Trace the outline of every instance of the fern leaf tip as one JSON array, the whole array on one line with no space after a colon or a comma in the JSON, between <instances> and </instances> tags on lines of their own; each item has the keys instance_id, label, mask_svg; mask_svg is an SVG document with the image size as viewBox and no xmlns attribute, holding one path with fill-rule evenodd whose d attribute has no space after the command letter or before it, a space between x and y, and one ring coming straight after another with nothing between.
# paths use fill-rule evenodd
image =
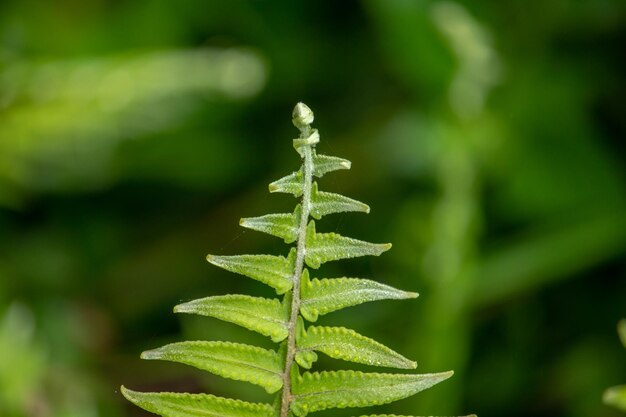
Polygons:
<instances>
[{"instance_id":1,"label":"fern leaf tip","mask_svg":"<svg viewBox=\"0 0 626 417\"><path fill-rule=\"evenodd\" d=\"M162 358L163 357L162 352L158 349L151 349L153 350L148 350L141 353L140 358L146 360L157 360Z\"/></svg>"},{"instance_id":2,"label":"fern leaf tip","mask_svg":"<svg viewBox=\"0 0 626 417\"><path fill-rule=\"evenodd\" d=\"M120 391L123 396L128 400L134 403L135 396L132 394L135 394L135 391L133 391L127 388L123 385L120 386Z\"/></svg>"},{"instance_id":3,"label":"fern leaf tip","mask_svg":"<svg viewBox=\"0 0 626 417\"><path fill-rule=\"evenodd\" d=\"M189 304L190 303L185 303L177 305L173 308L173 312L176 313L183 313L190 312L191 310Z\"/></svg>"}]
</instances>

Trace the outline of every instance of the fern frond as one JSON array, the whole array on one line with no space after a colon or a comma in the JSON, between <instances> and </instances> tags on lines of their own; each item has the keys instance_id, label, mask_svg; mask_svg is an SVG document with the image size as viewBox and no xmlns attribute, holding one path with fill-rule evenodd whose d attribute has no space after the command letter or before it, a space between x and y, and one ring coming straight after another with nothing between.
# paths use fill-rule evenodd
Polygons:
<instances>
[{"instance_id":1,"label":"fern frond","mask_svg":"<svg viewBox=\"0 0 626 417\"><path fill-rule=\"evenodd\" d=\"M121 391L125 398L141 408L164 417L273 417L274 408L269 404L252 403L205 394L171 393L167 392L159 393L145 393L130 390L122 386Z\"/></svg>"},{"instance_id":2,"label":"fern frond","mask_svg":"<svg viewBox=\"0 0 626 417\"><path fill-rule=\"evenodd\" d=\"M285 307L278 299L269 299L244 295L225 295L223 296L216 296L199 299L178 305L174 309L174 313L187 313L213 317L218 319L236 324L269 337L275 342L280 342L288 336L288 314Z\"/></svg>"},{"instance_id":3,"label":"fern frond","mask_svg":"<svg viewBox=\"0 0 626 417\"><path fill-rule=\"evenodd\" d=\"M309 321L316 322L319 316L348 307L358 305L366 302L389 299L399 300L404 299L416 298L419 294L400 290L368 279L350 278L316 279L309 280L309 271L305 269L302 276L300 313Z\"/></svg>"},{"instance_id":4,"label":"fern frond","mask_svg":"<svg viewBox=\"0 0 626 417\"><path fill-rule=\"evenodd\" d=\"M420 374L412 375L398 374L366 373L355 371L326 371L313 373L307 372L300 376L294 372L292 376L293 396L294 398L291 409L296 416L302 417L311 412L332 408L361 407L385 404L413 395L430 387L452 376L452 372L433 374Z\"/></svg>"},{"instance_id":5,"label":"fern frond","mask_svg":"<svg viewBox=\"0 0 626 417\"><path fill-rule=\"evenodd\" d=\"M241 226L275 236L295 245L286 257L271 255L208 255L207 260L213 265L264 283L283 295L282 300L240 295L220 295L190 301L176 306L173 311L213 317L270 337L280 348L273 350L233 342L193 341L174 343L144 352L141 358L173 361L189 365L223 377L259 385L269 393L277 393L272 404L256 404L204 394L142 393L122 388L123 395L141 408L166 417L302 417L311 412L333 408L360 407L384 404L407 397L430 387L450 377L453 373L415 374L368 373L354 371L310 372L300 373L300 368L311 369L320 352L332 358L380 367L414 369L417 364L388 347L351 329L327 326L306 326L305 321L314 322L322 315L366 302L388 299L400 300L418 297L416 293L403 291L368 279L352 278L310 279L307 267L316 269L327 262L364 256L377 256L391 248L391 244L375 244L332 233L317 233L314 220L329 214L344 212L370 212L366 204L340 194L321 191L314 179L331 172L351 168L350 161L337 157L317 154L315 148L320 139L318 131L310 126L313 121L313 111L299 102L293 113L293 123L300 131L300 136L292 142L302 161L298 170L271 183L268 191L291 194L301 199L292 213L269 214L240 219ZM368 417L406 417L410 416L371 415Z\"/></svg>"},{"instance_id":6,"label":"fern frond","mask_svg":"<svg viewBox=\"0 0 626 417\"><path fill-rule=\"evenodd\" d=\"M282 375L283 371L280 356L275 351L238 343L207 341L188 341L166 345L162 347L143 352L140 358L152 360L164 360L186 364L226 378L249 382L261 386L269 393L274 393L282 387Z\"/></svg>"}]
</instances>

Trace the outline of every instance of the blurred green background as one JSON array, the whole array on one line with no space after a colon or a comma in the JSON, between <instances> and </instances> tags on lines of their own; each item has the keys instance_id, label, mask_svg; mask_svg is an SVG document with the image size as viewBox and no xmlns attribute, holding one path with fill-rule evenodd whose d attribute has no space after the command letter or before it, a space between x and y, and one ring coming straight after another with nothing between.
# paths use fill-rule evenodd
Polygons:
<instances>
[{"instance_id":1,"label":"blurred green background","mask_svg":"<svg viewBox=\"0 0 626 417\"><path fill-rule=\"evenodd\" d=\"M369 203L373 213L332 216L318 224L318 229L378 242L393 241L394 249L381 258L352 260L325 266L318 276L362 276L421 293L416 301L372 303L326 316L320 322L354 328L418 361L420 372L456 370L455 377L428 392L372 411L422 415L445 415L474 412L481 416L611 417L621 414L600 403L604 388L626 382L626 353L619 344L614 325L626 314L626 70L622 62L626 40L626 3L622 0L564 0L483 2L428 0L374 0L358 2L199 1L5 0L0 4L0 417L114 417L147 415L122 400L118 387L122 383L134 389L206 392L249 400L269 400L260 388L215 377L182 365L139 360L140 351L182 339L230 340L272 346L266 339L215 319L173 316L170 307L183 300L224 293L272 294L262 285L210 266L204 260L205 254L287 253L282 241L238 228L239 217L291 210L296 202L289 196L269 196L266 184L298 168L299 161L290 140L298 134L290 121L292 105L301 100L313 108L322 138L318 151L352 160L354 169L323 178L322 187ZM333 369L352 365L321 359L320 368ZM361 410L336 410L319 416L352 416Z\"/></svg>"}]
</instances>

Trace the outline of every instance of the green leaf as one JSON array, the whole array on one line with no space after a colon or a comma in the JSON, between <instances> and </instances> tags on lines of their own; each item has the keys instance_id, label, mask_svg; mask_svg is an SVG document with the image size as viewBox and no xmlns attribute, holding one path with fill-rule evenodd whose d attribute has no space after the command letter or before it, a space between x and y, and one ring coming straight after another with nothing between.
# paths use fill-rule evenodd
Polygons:
<instances>
[{"instance_id":1,"label":"green leaf","mask_svg":"<svg viewBox=\"0 0 626 417\"><path fill-rule=\"evenodd\" d=\"M338 371L328 372L305 372L302 376L292 373L292 383L293 399L290 410L298 417L302 417L311 412L332 408L361 407L385 404L407 397L424 390L450 377L454 372L449 372L434 374L416 374L412 375L398 374L368 373L353 371Z\"/></svg>"},{"instance_id":2,"label":"green leaf","mask_svg":"<svg viewBox=\"0 0 626 417\"><path fill-rule=\"evenodd\" d=\"M312 183L311 200L311 208L310 213L312 217L319 219L323 216L328 214L346 212L362 212L369 213L370 209L369 206L361 202L344 196L339 194L318 191L318 186L316 182Z\"/></svg>"},{"instance_id":3,"label":"green leaf","mask_svg":"<svg viewBox=\"0 0 626 417\"><path fill-rule=\"evenodd\" d=\"M269 393L274 393L282 387L282 370L281 359L277 352L249 345L237 343L214 341L188 341L166 345L159 348L143 352L141 358L151 360L165 360L182 363L210 372L223 377L252 383L261 386Z\"/></svg>"},{"instance_id":4,"label":"green leaf","mask_svg":"<svg viewBox=\"0 0 626 417\"><path fill-rule=\"evenodd\" d=\"M370 255L377 256L391 248L391 244L375 244L350 238L344 237L335 233L316 233L314 220L307 226L305 263L310 267L316 269L322 264L331 261Z\"/></svg>"},{"instance_id":5,"label":"green leaf","mask_svg":"<svg viewBox=\"0 0 626 417\"><path fill-rule=\"evenodd\" d=\"M416 298L419 294L411 292L407 292L370 280L354 278L316 279L309 280L308 270L304 269L302 276L300 313L309 321L314 322L319 316L351 306L357 305L365 302L388 299L403 299Z\"/></svg>"},{"instance_id":6,"label":"green leaf","mask_svg":"<svg viewBox=\"0 0 626 417\"><path fill-rule=\"evenodd\" d=\"M297 205L294 213L269 214L263 216L247 218L242 218L240 221L240 225L247 228L269 234L284 239L285 243L292 243L297 239L298 229L301 213L301 206Z\"/></svg>"},{"instance_id":7,"label":"green leaf","mask_svg":"<svg viewBox=\"0 0 626 417\"><path fill-rule=\"evenodd\" d=\"M374 366L389 367L405 369L415 369L417 364L378 342L362 335L353 330L342 327L324 327L312 326L298 334L297 343L298 350L305 351L313 350L324 353L333 358Z\"/></svg>"},{"instance_id":8,"label":"green leaf","mask_svg":"<svg viewBox=\"0 0 626 417\"><path fill-rule=\"evenodd\" d=\"M174 307L174 313L185 313L196 314L213 317L225 321L233 323L266 336L270 336L273 341L277 343L285 339L288 334L287 324L288 320L288 312L278 299L269 299L244 295L225 295L204 298L195 300ZM285 304L289 305L289 297L286 297Z\"/></svg>"},{"instance_id":9,"label":"green leaf","mask_svg":"<svg viewBox=\"0 0 626 417\"><path fill-rule=\"evenodd\" d=\"M121 391L124 397L142 409L166 417L273 417L274 413L273 408L270 404L256 403L251 403L238 400L223 398L208 394L196 394L164 392L160 393L145 393L130 390L122 386Z\"/></svg>"},{"instance_id":10,"label":"green leaf","mask_svg":"<svg viewBox=\"0 0 626 417\"><path fill-rule=\"evenodd\" d=\"M607 389L603 396L603 401L608 405L610 405L626 412L626 385L622 385Z\"/></svg>"},{"instance_id":11,"label":"green leaf","mask_svg":"<svg viewBox=\"0 0 626 417\"><path fill-rule=\"evenodd\" d=\"M292 194L296 197L300 197L303 192L303 184L304 180L301 168L300 170L279 179L269 184L269 189L270 193L275 193L275 192Z\"/></svg>"},{"instance_id":12,"label":"green leaf","mask_svg":"<svg viewBox=\"0 0 626 417\"><path fill-rule=\"evenodd\" d=\"M293 248L287 257L268 255L243 255L227 256L207 255L207 261L214 265L222 268L226 270L246 276L264 283L275 289L278 294L283 294L292 288L293 284L293 277L295 265L295 258L296 252Z\"/></svg>"},{"instance_id":13,"label":"green leaf","mask_svg":"<svg viewBox=\"0 0 626 417\"><path fill-rule=\"evenodd\" d=\"M313 175L317 177L321 177L327 173L338 170L343 170L351 168L351 162L348 160L332 156L320 155L316 154L313 150L312 160L313 158Z\"/></svg>"}]
</instances>

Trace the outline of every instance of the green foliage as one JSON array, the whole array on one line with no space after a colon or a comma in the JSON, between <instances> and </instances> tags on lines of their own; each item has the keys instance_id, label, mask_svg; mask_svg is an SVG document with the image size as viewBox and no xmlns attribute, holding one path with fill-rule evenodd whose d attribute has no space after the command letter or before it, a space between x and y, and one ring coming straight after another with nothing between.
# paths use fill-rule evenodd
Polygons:
<instances>
[{"instance_id":1,"label":"green foliage","mask_svg":"<svg viewBox=\"0 0 626 417\"><path fill-rule=\"evenodd\" d=\"M296 341L299 350L295 358L300 365L308 370L311 366L312 362L316 360L316 355L309 355L314 351L322 352L333 358L376 366L410 369L416 368L416 363L407 359L401 355L374 340L361 335L353 330L341 327L325 327L311 326L305 332L303 322L298 321L299 331Z\"/></svg>"},{"instance_id":2,"label":"green foliage","mask_svg":"<svg viewBox=\"0 0 626 417\"><path fill-rule=\"evenodd\" d=\"M31 324L31 336L6 331L0 349L0 417L146 416L110 388L110 381L123 381L136 390L179 391L182 386L249 401L266 401L264 389L173 363L137 361L131 353L182 340L225 340L275 348L270 340L240 327L210 318L167 314L179 298L198 290L197 296L245 294L274 298L272 289L242 276L206 268L199 256L252 253L288 256L282 239L236 231L238 218L293 211L296 202L286 195L261 196L270 182L299 169L286 123L275 123L276 110L289 108L294 91L310 97L324 126L317 153L350 157L354 169L315 178L321 190L339 192L370 204L374 216L336 215L315 222L319 232L336 231L350 237L393 242L393 250L370 265L369 258L327 264L312 276L362 276L421 293L419 302L386 302L359 306L321 317L316 326L345 326L384 343L419 363L421 372L454 369L454 378L401 402L370 409L332 409L310 415L341 417L364 414L460 415L465 408L487 416L614 417L622 412L600 401L605 388L626 383L626 357L613 326L626 304L626 233L626 169L624 99L626 72L617 57L624 55L625 0L504 2L373 0L346 2L66 1L62 2L0 1L0 323ZM319 357L312 370L353 368L313 350Z\"/></svg>"},{"instance_id":3,"label":"green foliage","mask_svg":"<svg viewBox=\"0 0 626 417\"><path fill-rule=\"evenodd\" d=\"M127 399L145 410L167 417L273 417L273 410L271 406L266 404L256 404L204 394L170 393L142 393L130 390L122 386L122 393Z\"/></svg>"},{"instance_id":4,"label":"green foliage","mask_svg":"<svg viewBox=\"0 0 626 417\"><path fill-rule=\"evenodd\" d=\"M308 321L315 322L319 316L351 306L357 305L365 302L388 299L405 299L418 297L416 293L406 292L371 280L354 278L314 279L310 281L308 270L304 270L302 275L301 298L300 312Z\"/></svg>"},{"instance_id":5,"label":"green foliage","mask_svg":"<svg viewBox=\"0 0 626 417\"><path fill-rule=\"evenodd\" d=\"M314 117L309 108L300 103L294 108L293 123L302 133L293 143L304 162L299 170L271 184L270 191L290 193L302 199L293 213L267 215L240 219L241 226L282 238L288 243L297 242L286 257L269 255L207 256L209 262L219 267L265 283L284 295L282 300L239 295L212 296L177 305L173 311L214 317L235 324L269 337L281 346L276 351L238 343L201 341L175 343L142 353L142 358L164 360L187 364L223 377L259 385L269 393L277 393L274 404L256 404L202 394L154 393L140 393L123 388L122 393L130 401L142 408L165 417L213 416L226 417L266 416L271 417L305 416L311 412L333 408L361 407L385 404L416 394L450 377L453 373L415 374L370 373L349 370L300 373L299 367L311 369L319 351L333 358L374 366L414 370L416 363L383 345L350 329L339 327L305 326L305 319L313 323L320 315L370 301L415 298L418 294L402 291L370 280L355 278L309 278L308 267L316 269L326 262L369 255L377 256L390 248L391 244L375 244L346 237L333 233L317 233L314 221L309 221L309 216L318 219L327 214L351 211L370 212L367 205L342 195L319 191L314 179L332 171L350 168L350 163L343 159L316 154L315 146L319 141L319 133L310 127Z\"/></svg>"},{"instance_id":6,"label":"green foliage","mask_svg":"<svg viewBox=\"0 0 626 417\"><path fill-rule=\"evenodd\" d=\"M194 314L213 317L236 324L266 336L270 336L274 342L280 342L288 336L288 303L282 303L277 299L268 299L243 295L226 295L198 299L175 307L173 312Z\"/></svg>"},{"instance_id":7,"label":"green foliage","mask_svg":"<svg viewBox=\"0 0 626 417\"><path fill-rule=\"evenodd\" d=\"M613 406L626 412L626 385L612 387L606 390L604 394L603 399L605 403ZM621 341L626 349L626 319L622 319L618 325L618 332Z\"/></svg>"},{"instance_id":8,"label":"green foliage","mask_svg":"<svg viewBox=\"0 0 626 417\"><path fill-rule=\"evenodd\" d=\"M284 293L292 288L292 279L295 257L295 250L291 250L287 258L281 256L263 255L216 256L212 255L207 255L207 260L214 265L218 266L232 272L239 273L264 283L277 290L278 295ZM258 225L261 223L252 221L250 222L241 222L245 227L254 228L252 224ZM256 230L262 230L271 233L260 227Z\"/></svg>"},{"instance_id":9,"label":"green foliage","mask_svg":"<svg viewBox=\"0 0 626 417\"><path fill-rule=\"evenodd\" d=\"M17 304L10 307L6 312L0 311L0 350L3 358L0 362L0 415L14 416L19 414L22 409L26 409L29 395L36 390L37 383L43 376L46 364L45 353L33 340L33 333L34 327L30 313L25 307Z\"/></svg>"},{"instance_id":10,"label":"green foliage","mask_svg":"<svg viewBox=\"0 0 626 417\"><path fill-rule=\"evenodd\" d=\"M293 384L293 401L291 405L292 412L297 416L302 417L311 412L332 408L360 407L384 404L407 397L426 389L450 377L452 372L433 374L398 374L366 373L354 371L335 371L331 372L306 372L302 376L296 375Z\"/></svg>"},{"instance_id":11,"label":"green foliage","mask_svg":"<svg viewBox=\"0 0 626 417\"><path fill-rule=\"evenodd\" d=\"M274 393L282 387L280 356L274 351L239 343L196 341L170 344L153 350L142 352L141 359L157 359L183 363L224 377L248 382L262 386L269 393Z\"/></svg>"}]
</instances>

